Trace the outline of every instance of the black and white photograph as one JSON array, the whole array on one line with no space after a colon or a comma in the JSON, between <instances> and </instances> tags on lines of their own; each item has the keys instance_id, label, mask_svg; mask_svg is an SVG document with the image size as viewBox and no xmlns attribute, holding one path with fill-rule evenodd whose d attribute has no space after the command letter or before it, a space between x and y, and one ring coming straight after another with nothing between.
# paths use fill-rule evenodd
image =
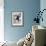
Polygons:
<instances>
[{"instance_id":1,"label":"black and white photograph","mask_svg":"<svg viewBox=\"0 0 46 46\"><path fill-rule=\"evenodd\" d=\"M12 25L15 26L23 26L23 12L12 12Z\"/></svg>"}]
</instances>

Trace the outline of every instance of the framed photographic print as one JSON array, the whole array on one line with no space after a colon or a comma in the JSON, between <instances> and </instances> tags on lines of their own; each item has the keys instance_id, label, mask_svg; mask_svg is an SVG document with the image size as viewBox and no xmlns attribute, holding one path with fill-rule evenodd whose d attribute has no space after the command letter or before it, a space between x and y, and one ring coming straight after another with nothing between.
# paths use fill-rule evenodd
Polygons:
<instances>
[{"instance_id":1,"label":"framed photographic print","mask_svg":"<svg viewBox=\"0 0 46 46\"><path fill-rule=\"evenodd\" d=\"M23 26L24 21L23 18L24 17L23 12L12 12L12 25L15 26Z\"/></svg>"}]
</instances>

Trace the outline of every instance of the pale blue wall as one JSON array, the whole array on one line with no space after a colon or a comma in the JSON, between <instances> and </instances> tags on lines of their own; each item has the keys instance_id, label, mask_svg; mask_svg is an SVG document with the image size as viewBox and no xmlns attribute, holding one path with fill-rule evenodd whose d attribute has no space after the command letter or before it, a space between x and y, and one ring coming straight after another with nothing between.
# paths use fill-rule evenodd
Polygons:
<instances>
[{"instance_id":1,"label":"pale blue wall","mask_svg":"<svg viewBox=\"0 0 46 46\"><path fill-rule=\"evenodd\" d=\"M46 10L43 12L42 18L43 16L43 21L44 22L40 21L40 25L45 26L46 28ZM41 0L40 3L40 10L43 11L41 10L46 9L46 4L46 0Z\"/></svg>"},{"instance_id":2,"label":"pale blue wall","mask_svg":"<svg viewBox=\"0 0 46 46\"><path fill-rule=\"evenodd\" d=\"M5 31L4 35L5 33L5 40L12 41L16 41L25 36L25 34L27 34L31 29L32 25L32 21L35 16L36 18L36 14L34 13L36 13L39 8L40 10L40 0L5 0L4 3L5 1L4 5L5 5L4 9L5 7L4 12L4 26L5 30L4 28ZM19 10L24 11L24 27L12 27L11 24L11 11L21 11Z\"/></svg>"}]
</instances>

